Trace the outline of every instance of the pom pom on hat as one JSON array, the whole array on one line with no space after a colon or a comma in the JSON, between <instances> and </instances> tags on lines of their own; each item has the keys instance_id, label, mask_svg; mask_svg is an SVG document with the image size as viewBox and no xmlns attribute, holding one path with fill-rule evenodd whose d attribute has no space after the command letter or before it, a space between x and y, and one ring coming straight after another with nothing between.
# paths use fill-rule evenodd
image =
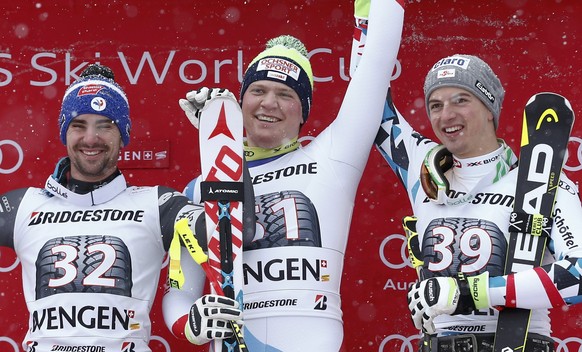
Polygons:
<instances>
[{"instance_id":1,"label":"pom pom on hat","mask_svg":"<svg viewBox=\"0 0 582 352\"><path fill-rule=\"evenodd\" d=\"M255 57L248 67L243 78L240 97L242 102L245 93L251 83L261 80L269 80L285 84L294 90L299 96L302 106L302 115L304 123L309 115L312 100L313 80L312 70L308 57L308 52L306 48L300 40L290 35L283 35L278 37L270 39L267 43L265 50Z\"/></svg>"},{"instance_id":2,"label":"pom pom on hat","mask_svg":"<svg viewBox=\"0 0 582 352\"><path fill-rule=\"evenodd\" d=\"M307 58L308 52L306 48L302 42L298 39L290 35L282 35L271 39L267 41L266 45L266 49L272 48L278 45L281 45L285 47L290 49L294 49L300 53L303 57Z\"/></svg>"},{"instance_id":3,"label":"pom pom on hat","mask_svg":"<svg viewBox=\"0 0 582 352\"><path fill-rule=\"evenodd\" d=\"M457 54L450 57L443 58L433 65L426 77L424 85L425 102L429 119L430 113L428 104L430 96L433 91L441 87L452 86L464 89L470 92L483 102L486 107L493 113L495 129L498 127L500 112L505 93L504 89L500 81L488 64L476 56Z\"/></svg>"},{"instance_id":4,"label":"pom pom on hat","mask_svg":"<svg viewBox=\"0 0 582 352\"><path fill-rule=\"evenodd\" d=\"M62 143L66 145L66 132L72 120L78 116L84 114L95 114L104 116L114 121L119 129L124 146L128 146L130 138L131 122L129 115L129 104L125 93L121 87L114 81L114 76L113 71L108 67L94 64L88 66L81 74L79 79L72 83L66 91L64 95L58 123L59 124L60 136Z\"/></svg>"}]
</instances>

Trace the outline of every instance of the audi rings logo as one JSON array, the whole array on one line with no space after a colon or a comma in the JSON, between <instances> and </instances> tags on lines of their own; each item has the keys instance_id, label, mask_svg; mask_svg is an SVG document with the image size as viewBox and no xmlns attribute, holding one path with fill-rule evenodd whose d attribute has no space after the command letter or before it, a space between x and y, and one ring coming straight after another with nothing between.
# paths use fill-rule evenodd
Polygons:
<instances>
[{"instance_id":1,"label":"audi rings logo","mask_svg":"<svg viewBox=\"0 0 582 352\"><path fill-rule=\"evenodd\" d=\"M154 335L152 335L150 340L150 344L149 344L153 352L154 351L158 351L171 352L171 348L169 344L166 339L160 336ZM153 341L158 341L162 348L164 349L158 349L151 346L154 345Z\"/></svg>"},{"instance_id":2,"label":"audi rings logo","mask_svg":"<svg viewBox=\"0 0 582 352\"><path fill-rule=\"evenodd\" d=\"M14 172L22 165L24 158L24 154L22 149L20 145L14 141L10 140L0 140L0 174L10 174ZM9 148L15 149L18 155L17 161L12 162L8 159L4 157L4 153L8 153Z\"/></svg>"},{"instance_id":3,"label":"audi rings logo","mask_svg":"<svg viewBox=\"0 0 582 352\"><path fill-rule=\"evenodd\" d=\"M299 138L298 141L302 146L305 146L315 139L315 137L313 136L303 136Z\"/></svg>"},{"instance_id":4,"label":"audi rings logo","mask_svg":"<svg viewBox=\"0 0 582 352\"><path fill-rule=\"evenodd\" d=\"M384 338L379 347L378 352L416 352L418 349L418 341L421 339L422 335L405 336L397 334L393 334L388 336Z\"/></svg>"},{"instance_id":5,"label":"audi rings logo","mask_svg":"<svg viewBox=\"0 0 582 352\"><path fill-rule=\"evenodd\" d=\"M393 234L386 237L382 242L379 249L379 254L381 259L385 266L391 269L401 269L407 266L412 267L412 265L408 257L407 242L405 236L400 234ZM396 256L387 257L388 253L392 254L394 253L398 253L398 246L400 246L399 252L401 257Z\"/></svg>"},{"instance_id":6,"label":"audi rings logo","mask_svg":"<svg viewBox=\"0 0 582 352\"><path fill-rule=\"evenodd\" d=\"M14 352L19 352L20 350L19 346L18 345L12 338L5 336L0 336L0 345L2 345L2 343L5 343L11 346L12 347ZM8 350L3 348L2 351L10 351Z\"/></svg>"},{"instance_id":7,"label":"audi rings logo","mask_svg":"<svg viewBox=\"0 0 582 352\"><path fill-rule=\"evenodd\" d=\"M0 262L0 273L9 272L17 268L20 263L20 261L16 255L15 255L14 251L6 249L7 250L1 249L0 250L0 259L2 259ZM2 266L6 263L4 262L11 262L11 264L7 266Z\"/></svg>"},{"instance_id":8,"label":"audi rings logo","mask_svg":"<svg viewBox=\"0 0 582 352\"><path fill-rule=\"evenodd\" d=\"M555 351L558 352L578 352L582 351L582 339L578 337L569 337L562 339L557 338L553 337L554 341L556 342L557 346ZM577 328L572 328L575 329Z\"/></svg>"},{"instance_id":9,"label":"audi rings logo","mask_svg":"<svg viewBox=\"0 0 582 352\"><path fill-rule=\"evenodd\" d=\"M567 162L564 166L564 170L571 171L573 172L576 171L582 170L582 138L573 136L569 138L569 142L573 144L577 143L578 147L576 151L576 155L577 165L568 165L568 163ZM566 161L570 161L570 159L575 159L573 158L567 158ZM568 149L571 150L573 149Z\"/></svg>"}]
</instances>

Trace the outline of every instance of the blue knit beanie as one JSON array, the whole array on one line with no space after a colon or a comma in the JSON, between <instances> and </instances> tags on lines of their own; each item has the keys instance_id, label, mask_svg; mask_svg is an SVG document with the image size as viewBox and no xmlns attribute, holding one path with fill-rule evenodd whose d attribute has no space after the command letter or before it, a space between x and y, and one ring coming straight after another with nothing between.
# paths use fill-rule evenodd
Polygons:
<instances>
[{"instance_id":1,"label":"blue knit beanie","mask_svg":"<svg viewBox=\"0 0 582 352\"><path fill-rule=\"evenodd\" d=\"M123 90L114 80L114 75L110 68L105 66L95 64L89 66L81 73L80 78L71 84L64 94L59 120L60 138L62 143L66 145L66 132L72 120L78 116L84 114L95 114L104 116L114 121L119 129L124 146L128 146L130 138L131 122L129 115L129 105L126 95Z\"/></svg>"}]
</instances>

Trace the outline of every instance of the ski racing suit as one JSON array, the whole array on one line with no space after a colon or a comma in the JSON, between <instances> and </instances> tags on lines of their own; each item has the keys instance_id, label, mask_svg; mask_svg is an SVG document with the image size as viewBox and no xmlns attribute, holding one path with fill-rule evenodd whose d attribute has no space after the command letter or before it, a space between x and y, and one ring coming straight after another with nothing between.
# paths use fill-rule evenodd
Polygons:
<instances>
[{"instance_id":1,"label":"ski racing suit","mask_svg":"<svg viewBox=\"0 0 582 352\"><path fill-rule=\"evenodd\" d=\"M513 208L517 171L513 164L517 159L511 150L503 142L498 150L483 156L466 159L453 158L453 167L444 174L450 184L449 204L437 204L429 200L420 182L421 165L427 154L437 144L415 131L388 101L376 145L406 189L414 214L418 218L416 228L424 262L421 271L424 279L437 276L455 276L459 271L473 276L489 271L490 295L492 304L505 305L506 280L501 280L505 264L510 214ZM562 173L553 214L553 225L542 267L550 280L545 281L531 269L515 274L516 307L532 309L529 332L550 337L551 329L548 308L553 308L550 297L558 292L566 304L582 303L582 209L576 185ZM497 309L484 309L469 315L442 315L435 318L434 323L439 336L463 333L495 333L498 314ZM496 182L492 182L492 174L501 169L508 172Z\"/></svg>"},{"instance_id":2,"label":"ski racing suit","mask_svg":"<svg viewBox=\"0 0 582 352\"><path fill-rule=\"evenodd\" d=\"M244 316L245 339L250 352L296 351L338 352L342 343L343 331L340 291L344 257L357 188L379 127L386 90L389 85L390 75L382 76L382 72L392 72L395 63L401 35L404 10L396 1L373 1L368 42L369 51L364 52L357 74L353 76L336 119L309 144L277 157L248 162L255 195L257 223L255 239L244 246ZM180 308L175 304L164 305L164 314L173 315L167 324L172 327L176 320L188 312L194 299L190 299L188 305ZM199 199L199 186L195 179L186 189L186 194L194 198L195 204ZM175 294L179 303L178 293L171 289L168 295Z\"/></svg>"},{"instance_id":3,"label":"ski racing suit","mask_svg":"<svg viewBox=\"0 0 582 352\"><path fill-rule=\"evenodd\" d=\"M33 352L68 351L102 352L125 351L148 352L151 326L149 315L158 286L159 274L174 231L174 222L184 217L194 221L202 212L202 207L193 204L181 193L166 187L128 187L122 174L118 173L105 184L87 193L75 193L66 188L64 177L49 176L44 189L31 187L9 191L0 197L0 245L14 249L21 264L24 296L29 313L29 328L22 344L24 350ZM64 158L57 167L56 175L66 175L68 164Z\"/></svg>"}]
</instances>

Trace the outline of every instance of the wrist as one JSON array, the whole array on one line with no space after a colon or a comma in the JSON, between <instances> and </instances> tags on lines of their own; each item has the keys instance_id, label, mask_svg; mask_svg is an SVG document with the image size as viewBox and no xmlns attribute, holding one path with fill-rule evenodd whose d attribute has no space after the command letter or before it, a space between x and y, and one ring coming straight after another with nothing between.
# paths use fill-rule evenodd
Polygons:
<instances>
[{"instance_id":1,"label":"wrist","mask_svg":"<svg viewBox=\"0 0 582 352\"><path fill-rule=\"evenodd\" d=\"M184 335L189 342L196 345L201 345L210 341L210 338L205 337L203 329L202 324L201 316L198 310L198 308L195 303L191 308L189 313L187 322L184 328Z\"/></svg>"},{"instance_id":2,"label":"wrist","mask_svg":"<svg viewBox=\"0 0 582 352\"><path fill-rule=\"evenodd\" d=\"M184 330L184 337L191 343L195 345L202 345L210 341L209 339L201 338L200 336L196 336L191 329L188 323L185 327Z\"/></svg>"},{"instance_id":3,"label":"wrist","mask_svg":"<svg viewBox=\"0 0 582 352\"><path fill-rule=\"evenodd\" d=\"M489 275L488 271L483 273L475 276L466 277L471 294L471 297L474 303L476 310L485 309L491 307L489 296Z\"/></svg>"},{"instance_id":4,"label":"wrist","mask_svg":"<svg viewBox=\"0 0 582 352\"><path fill-rule=\"evenodd\" d=\"M458 285L459 291L460 292L458 306L453 314L470 314L474 311L491 307L489 296L489 272L485 272L474 276L466 276L462 273L458 273L455 279Z\"/></svg>"},{"instance_id":5,"label":"wrist","mask_svg":"<svg viewBox=\"0 0 582 352\"><path fill-rule=\"evenodd\" d=\"M458 273L454 278L457 284L459 292L459 297L456 309L451 315L464 314L462 315L470 314L476 310L474 301L471 296L471 290L466 276L462 273Z\"/></svg>"}]
</instances>

